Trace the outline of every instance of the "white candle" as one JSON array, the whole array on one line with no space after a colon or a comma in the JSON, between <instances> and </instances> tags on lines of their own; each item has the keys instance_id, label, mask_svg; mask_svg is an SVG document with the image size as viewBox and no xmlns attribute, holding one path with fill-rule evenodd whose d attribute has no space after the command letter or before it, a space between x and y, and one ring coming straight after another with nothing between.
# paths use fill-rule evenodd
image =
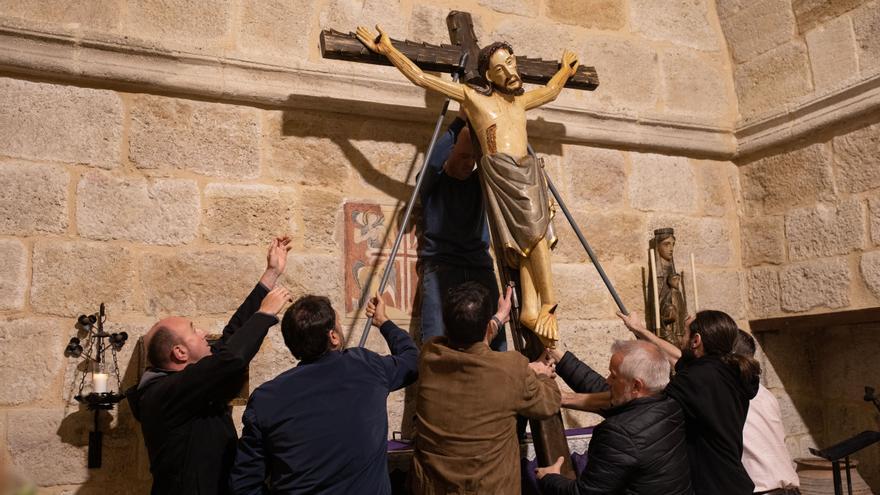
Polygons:
<instances>
[{"instance_id":1,"label":"white candle","mask_svg":"<svg viewBox=\"0 0 880 495\"><path fill-rule=\"evenodd\" d=\"M649 252L650 260L649 260L651 271L651 278L650 282L653 287L653 295L655 334L659 335L661 323L660 322L659 291L657 280L657 266L655 250L650 248Z\"/></svg>"},{"instance_id":2,"label":"white candle","mask_svg":"<svg viewBox=\"0 0 880 495\"><path fill-rule=\"evenodd\" d=\"M108 374L104 373L93 373L93 392L99 394L108 392Z\"/></svg>"},{"instance_id":3,"label":"white candle","mask_svg":"<svg viewBox=\"0 0 880 495\"><path fill-rule=\"evenodd\" d=\"M693 289L694 313L699 311L698 295L697 288L697 276L695 268L695 258L694 253L690 253L691 271L691 276L693 285Z\"/></svg>"}]
</instances>

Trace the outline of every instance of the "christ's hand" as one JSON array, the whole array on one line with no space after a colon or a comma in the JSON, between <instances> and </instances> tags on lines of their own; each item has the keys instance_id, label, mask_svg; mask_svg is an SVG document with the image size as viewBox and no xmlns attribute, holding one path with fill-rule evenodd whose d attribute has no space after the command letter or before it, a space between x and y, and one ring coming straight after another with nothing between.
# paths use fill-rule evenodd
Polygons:
<instances>
[{"instance_id":1,"label":"christ's hand","mask_svg":"<svg viewBox=\"0 0 880 495\"><path fill-rule=\"evenodd\" d=\"M562 58L562 65L569 68L570 77L575 75L579 66L579 62L578 57L575 53L565 49Z\"/></svg>"},{"instance_id":2,"label":"christ's hand","mask_svg":"<svg viewBox=\"0 0 880 495\"><path fill-rule=\"evenodd\" d=\"M383 55L387 54L388 48L392 46L389 38L378 24L376 28L379 33L378 38L373 34L371 30L363 26L358 26L356 34L357 38L370 50Z\"/></svg>"}]
</instances>

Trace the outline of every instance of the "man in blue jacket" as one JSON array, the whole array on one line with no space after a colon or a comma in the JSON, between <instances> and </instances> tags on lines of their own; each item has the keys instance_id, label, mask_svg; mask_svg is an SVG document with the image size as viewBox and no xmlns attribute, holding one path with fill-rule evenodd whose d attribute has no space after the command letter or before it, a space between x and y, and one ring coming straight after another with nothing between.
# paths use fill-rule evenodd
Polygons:
<instances>
[{"instance_id":1,"label":"man in blue jacket","mask_svg":"<svg viewBox=\"0 0 880 495\"><path fill-rule=\"evenodd\" d=\"M423 343L433 337L443 336L442 302L448 290L469 281L478 282L489 289L492 303L498 300L499 294L492 259L489 253L489 235L480 179L475 170L475 162L469 130L466 121L459 117L454 120L437 142L427 164L419 196L423 209L423 233L420 245L421 281L421 336ZM494 350L506 351L506 338L503 326L489 346Z\"/></svg>"},{"instance_id":2,"label":"man in blue jacket","mask_svg":"<svg viewBox=\"0 0 880 495\"><path fill-rule=\"evenodd\" d=\"M363 348L345 349L337 314L327 298L309 295L300 298L286 312L282 320L282 333L286 345L299 361L298 365L262 385L253 392L243 417L243 431L230 481L235 494L283 493L362 494L386 495L391 493L386 457L388 428L386 403L388 393L413 383L417 376L418 351L410 336L386 318L384 303L376 297L368 304L367 312L387 342L392 355L382 356Z\"/></svg>"}]
</instances>

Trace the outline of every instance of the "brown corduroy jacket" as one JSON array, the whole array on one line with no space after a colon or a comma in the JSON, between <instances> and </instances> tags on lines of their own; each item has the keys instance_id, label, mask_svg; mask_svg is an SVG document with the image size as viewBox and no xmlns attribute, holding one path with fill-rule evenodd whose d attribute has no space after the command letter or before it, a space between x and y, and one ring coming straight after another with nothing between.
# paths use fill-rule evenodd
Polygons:
<instances>
[{"instance_id":1,"label":"brown corduroy jacket","mask_svg":"<svg viewBox=\"0 0 880 495\"><path fill-rule=\"evenodd\" d=\"M516 414L541 419L555 414L560 408L561 392L553 379L538 376L529 368L527 358L516 352L494 352L483 341L461 350L450 348L442 337L423 346L419 366L420 381L416 409L416 432L412 476L412 493L429 495L466 494L494 494L515 495L521 493L520 450L516 434Z\"/></svg>"}]
</instances>

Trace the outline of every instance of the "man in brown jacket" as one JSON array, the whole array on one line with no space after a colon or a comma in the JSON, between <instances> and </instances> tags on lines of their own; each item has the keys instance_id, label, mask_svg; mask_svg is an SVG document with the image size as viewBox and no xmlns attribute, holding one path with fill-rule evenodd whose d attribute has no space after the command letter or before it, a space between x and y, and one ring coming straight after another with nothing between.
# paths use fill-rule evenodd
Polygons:
<instances>
[{"instance_id":1,"label":"man in brown jacket","mask_svg":"<svg viewBox=\"0 0 880 495\"><path fill-rule=\"evenodd\" d=\"M443 316L446 335L430 341L423 346L419 366L420 381L416 409L416 433L412 483L413 493L429 495L440 494L496 494L513 495L521 493L520 450L516 432L516 414L541 419L556 413L560 409L561 397L552 369L542 362L530 363L517 352L493 352L487 345L509 317L511 289L499 300L497 313L493 316L488 289L475 282L467 282L449 291L443 304Z\"/></svg>"}]
</instances>

